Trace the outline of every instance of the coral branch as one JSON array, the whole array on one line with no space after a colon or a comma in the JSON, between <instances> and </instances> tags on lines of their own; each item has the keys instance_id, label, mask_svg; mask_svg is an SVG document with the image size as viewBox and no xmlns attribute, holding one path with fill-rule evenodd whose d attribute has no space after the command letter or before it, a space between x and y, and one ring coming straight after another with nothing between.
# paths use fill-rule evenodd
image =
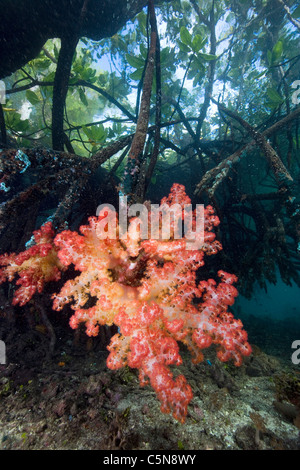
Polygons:
<instances>
[{"instance_id":1,"label":"coral branch","mask_svg":"<svg viewBox=\"0 0 300 470\"><path fill-rule=\"evenodd\" d=\"M42 293L46 282L59 280L61 276L61 271L66 268L60 262L57 256L57 250L53 243L54 233L51 222L47 222L38 230L34 232L34 240L35 244L19 254L5 254L0 256L0 266L3 266L0 270L0 284L8 280L10 283L18 273L19 277L15 285L21 286L14 292L13 305L19 304L21 306L25 305L33 296L37 292Z\"/></svg>"}]
</instances>

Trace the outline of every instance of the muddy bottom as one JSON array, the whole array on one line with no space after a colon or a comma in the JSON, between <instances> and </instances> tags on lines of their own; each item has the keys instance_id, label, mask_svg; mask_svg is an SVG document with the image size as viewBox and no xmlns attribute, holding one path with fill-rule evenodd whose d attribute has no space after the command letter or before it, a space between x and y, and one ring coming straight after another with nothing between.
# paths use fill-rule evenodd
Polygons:
<instances>
[{"instance_id":1,"label":"muddy bottom","mask_svg":"<svg viewBox=\"0 0 300 470\"><path fill-rule=\"evenodd\" d=\"M137 371L127 368L117 371L110 371L106 366L107 351L99 339L90 340L82 333L66 332L60 327L55 328L56 342L53 355L49 354L49 339L46 329L35 325L32 329L11 336L7 346L6 364L0 366L0 449L64 450L227 450L231 449L254 450L277 449L281 450L300 449L299 429L300 425L299 405L300 401L299 368L279 353L277 357L252 344L254 352L239 369L228 363L220 363L212 349L206 351L204 362L196 366L191 363L188 351L182 350L183 365L172 369L175 375L184 374L193 390L194 397L189 406L185 424L180 424L171 416L162 413L156 395L150 387L140 388Z\"/></svg>"}]
</instances>

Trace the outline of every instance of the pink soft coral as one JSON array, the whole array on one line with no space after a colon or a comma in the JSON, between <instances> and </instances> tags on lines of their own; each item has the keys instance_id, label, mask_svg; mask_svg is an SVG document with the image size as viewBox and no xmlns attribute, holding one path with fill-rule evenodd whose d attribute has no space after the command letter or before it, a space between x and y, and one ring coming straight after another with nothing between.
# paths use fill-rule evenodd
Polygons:
<instances>
[{"instance_id":1,"label":"pink soft coral","mask_svg":"<svg viewBox=\"0 0 300 470\"><path fill-rule=\"evenodd\" d=\"M182 364L178 342L185 344L192 354L192 361L196 363L203 360L202 350L213 344L217 345L217 356L222 361L233 359L236 366L241 366L242 357L252 353L241 320L236 320L228 310L238 293L233 284L238 280L235 276L219 270L220 283L210 279L196 282L196 271L204 265L204 255L214 255L223 248L212 231L220 222L210 205L204 211L204 233L196 233L196 211L189 220L189 232L179 239L176 235L177 218L186 219L185 205L190 205L190 200L183 185L174 184L168 197L162 199L161 205L176 206L175 218L170 219L170 234L161 238L142 238L141 233L141 220L137 217L131 219L125 237L117 224L112 230L110 222L117 221L115 212L108 208L103 208L98 217L90 217L88 225L80 226L80 234L66 230L55 236L50 223L46 223L39 231L34 232L35 245L22 253L0 256L0 282L11 281L18 274L17 284L21 287L15 292L13 303L23 305L31 299L35 292L41 292L46 282L59 279L62 271L72 264L81 274L66 282L59 293L53 295L53 309L60 310L68 303L75 311L70 320L71 327L75 329L84 322L88 336L96 336L101 325L117 325L120 332L112 337L107 362L108 368L117 369L126 366L139 369L140 385L151 384L161 403L161 410L166 413L172 412L175 418L183 423L187 413L187 407L193 395L191 388L183 375L173 376L169 366ZM148 235L151 230L151 211L148 215ZM162 214L157 220L158 228L162 229ZM88 301L93 299L93 306L87 306ZM191 245L192 231L195 235Z\"/></svg>"},{"instance_id":2,"label":"pink soft coral","mask_svg":"<svg viewBox=\"0 0 300 470\"><path fill-rule=\"evenodd\" d=\"M0 284L8 280L10 282L18 275L19 277L15 285L21 286L15 291L12 303L15 305L19 304L21 306L25 305L33 296L36 292L41 293L46 282L59 280L61 276L61 271L65 269L57 257L57 249L54 245L53 241L55 233L53 231L51 222L47 222L38 230L34 232L34 240L35 244L23 252L16 254L14 253L1 255L0 258Z\"/></svg>"},{"instance_id":3,"label":"pink soft coral","mask_svg":"<svg viewBox=\"0 0 300 470\"><path fill-rule=\"evenodd\" d=\"M237 281L236 277L222 271L218 273L221 280L218 285L213 279L196 284L196 272L204 263L204 254L211 255L222 249L212 230L220 222L209 205L204 212L204 238L200 249L188 250L186 237L179 239L174 238L174 225L168 240L141 239L139 219L135 218L130 221L126 238L106 239L99 237L99 230L103 228L103 221L113 216L109 208L103 209L98 218L89 218L89 225L80 227L81 236L77 232L65 231L55 237L55 245L59 248L58 257L65 266L72 264L82 273L74 279L66 282L61 291L53 296L54 300L53 308L60 311L68 302L75 311L70 320L71 327L76 329L81 321L86 324L87 335L98 335L99 325L117 325L120 331L111 340L107 362L109 368L116 369L126 366L139 369L141 386L149 382L156 392L163 412L172 412L175 418L183 422L187 413L187 407L192 397L192 390L182 375L174 379L170 369L170 365L180 365L182 361L179 351L178 341L184 343L190 350L195 364L203 359L202 350L215 343L218 347L219 360L226 361L232 358L237 366L242 364L242 355L249 355L251 351L242 323L228 311L238 293L232 284ZM173 184L169 197L162 200L162 204L180 204L183 213L184 205L191 203L182 185ZM91 296L95 299L94 306L85 307Z\"/></svg>"}]
</instances>

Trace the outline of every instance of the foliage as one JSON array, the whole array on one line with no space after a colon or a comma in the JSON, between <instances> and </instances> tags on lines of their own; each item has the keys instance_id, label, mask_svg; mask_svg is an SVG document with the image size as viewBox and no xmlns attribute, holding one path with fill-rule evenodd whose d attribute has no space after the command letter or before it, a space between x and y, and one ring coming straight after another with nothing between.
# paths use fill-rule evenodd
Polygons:
<instances>
[{"instance_id":1,"label":"foliage","mask_svg":"<svg viewBox=\"0 0 300 470\"><path fill-rule=\"evenodd\" d=\"M273 20L277 11L266 16L267 6L266 2L243 1L239 7L233 2L223 0L215 5L214 28L216 32L217 54L210 54L212 29L209 23L211 2L198 2L198 7L206 23L199 21L191 1L174 1L161 5L157 11L161 45L162 93L166 98L179 96L182 84L181 102L186 116L197 116L197 111L203 101L203 86L207 81L209 61L216 61L215 87L214 95L227 105L241 112L242 117L251 121L267 119L271 111L285 107L292 93L291 84L297 77L299 58L297 37L286 19L276 17L276 22L266 28L264 23ZM149 36L146 11L141 11L132 24L127 25L112 37L98 42L82 38L73 61L67 103L66 123L65 128L78 153L89 155L95 148L90 146L90 139L85 130L110 116L114 119L125 118L107 99L92 89L76 84L80 79L99 86L134 114L136 91L142 78L147 54ZM38 57L6 80L7 88L14 86L14 94L10 94L5 115L7 126L14 136L18 135L18 143L28 146L32 138L42 144L50 137L50 116L52 100L52 87L43 85L53 81L59 50L59 40L54 39L47 42ZM215 134L216 119L209 113L205 139ZM167 122L174 111L167 101L163 107L163 121ZM107 126L111 131L106 134L109 139L120 136L108 121ZM33 87L16 94L16 88L31 83ZM24 119L26 105L30 108L29 119ZM178 127L177 133L186 132L182 123ZM127 132L132 132L132 123L126 123ZM169 128L168 132L173 134L176 142L175 130ZM287 83L290 95L285 96ZM186 71L186 80L184 84L182 78ZM217 125L222 126L219 117Z\"/></svg>"},{"instance_id":2,"label":"foliage","mask_svg":"<svg viewBox=\"0 0 300 470\"><path fill-rule=\"evenodd\" d=\"M156 75L153 81L149 129L142 165L149 164L154 147L154 128L157 123L156 110L158 106L156 91L161 97L159 109L161 116L159 152L156 163L146 179L148 198L162 197L164 185L169 183L168 178L182 182L193 191L201 179L222 161L249 142L249 130L217 107L220 103L258 130L264 131L297 108L292 99L293 91L292 84L299 79L299 31L295 22L299 16L299 9L292 0L284 1L290 12L289 17L281 2L272 0L240 1L173 0L158 3L156 11L160 44L160 84ZM150 41L150 26L146 8L111 37L96 41L84 37L80 39L72 63L64 116L64 133L69 144L68 149L81 156L91 157L111 143L135 132ZM283 200L279 205L268 197L255 208L248 195L276 193L279 188L263 152L254 148L244 153L239 163L229 172L230 177L218 178L222 182L212 194L230 230L223 235L239 272L246 271L236 251L237 247L260 246L260 254L255 260L257 270L253 278L265 286L265 276L273 282L278 263L281 275L288 284L293 278L298 283L296 271L282 256L293 259L297 253L297 239L291 245L289 226L285 248L276 254L279 239L267 250L270 264L267 272L263 269L266 250L262 250L265 240L259 227L262 217L252 216L258 210L265 212L265 231L275 226L279 217L285 227L287 215ZM51 120L54 79L60 52L60 39L52 39L47 42L37 57L10 77L5 79L8 99L3 108L8 136L16 146L51 146L52 125ZM297 184L299 180L300 145L297 116L290 124L270 136L271 144ZM117 151L103 166L110 170L117 183L125 167L124 155ZM296 184L294 197L299 200L299 188ZM237 212L228 214L228 206L233 206ZM211 198L211 193L202 192L201 197Z\"/></svg>"}]
</instances>

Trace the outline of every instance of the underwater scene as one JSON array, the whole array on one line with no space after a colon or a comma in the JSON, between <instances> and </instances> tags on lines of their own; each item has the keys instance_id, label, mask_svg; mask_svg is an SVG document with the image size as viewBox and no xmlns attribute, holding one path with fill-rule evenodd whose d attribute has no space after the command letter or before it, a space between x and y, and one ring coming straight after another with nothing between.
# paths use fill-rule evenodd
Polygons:
<instances>
[{"instance_id":1,"label":"underwater scene","mask_svg":"<svg viewBox=\"0 0 300 470\"><path fill-rule=\"evenodd\" d=\"M97 463L108 465L200 464L200 450L300 450L300 3L292 0L99 0L0 0L1 13L0 32L0 450L97 450Z\"/></svg>"}]
</instances>

